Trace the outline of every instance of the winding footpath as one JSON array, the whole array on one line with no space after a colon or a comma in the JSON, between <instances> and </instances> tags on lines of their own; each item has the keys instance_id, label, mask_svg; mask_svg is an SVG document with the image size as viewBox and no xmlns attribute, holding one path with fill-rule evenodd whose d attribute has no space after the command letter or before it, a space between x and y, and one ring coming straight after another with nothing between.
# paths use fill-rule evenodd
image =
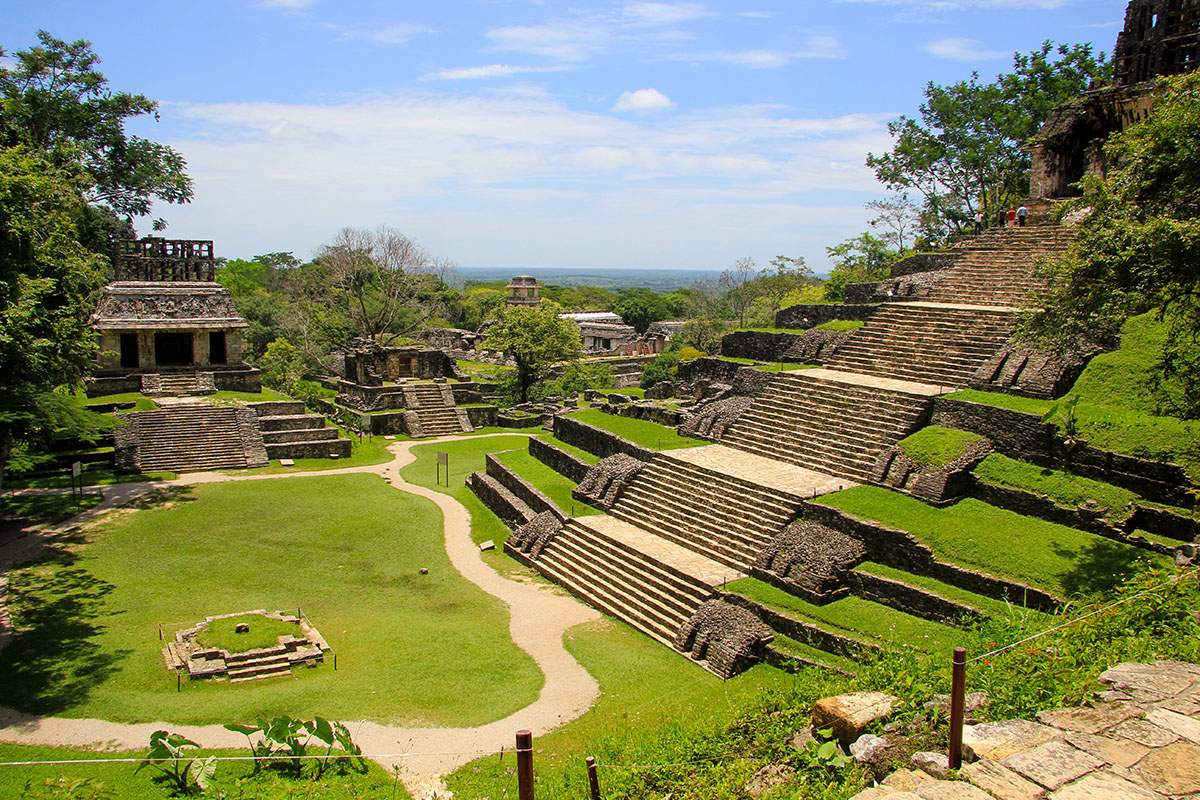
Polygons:
<instances>
[{"instance_id":1,"label":"winding footpath","mask_svg":"<svg viewBox=\"0 0 1200 800\"><path fill-rule=\"evenodd\" d=\"M392 726L363 721L344 721L366 754L394 754L373 759L400 778L414 798L446 796L443 777L473 759L512 748L516 730L529 729L537 737L580 717L599 698L599 685L565 649L562 638L567 629L601 617L597 611L543 583L523 582L503 577L485 563L470 536L470 515L466 508L448 495L403 481L399 470L416 459L410 449L427 441L392 444L393 459L385 464L295 473L230 476L212 472L188 474L169 482L133 483L105 487L103 502L63 523L38 530L0 546L0 650L12 635L7 605L7 577L11 567L30 560L58 536L149 493L167 487L229 481L266 480L358 473L379 474L396 489L432 500L442 511L446 551L454 567L469 581L508 605L511 639L532 658L545 677L537 701L507 717L485 725L468 728L425 728ZM119 750L143 750L153 731L165 728L181 733L206 748L242 748L245 738L218 725L187 726L161 722L125 724L101 720L30 716L0 705L0 741L18 744L68 746L99 746ZM446 437L431 441L452 441L468 437Z\"/></svg>"}]
</instances>

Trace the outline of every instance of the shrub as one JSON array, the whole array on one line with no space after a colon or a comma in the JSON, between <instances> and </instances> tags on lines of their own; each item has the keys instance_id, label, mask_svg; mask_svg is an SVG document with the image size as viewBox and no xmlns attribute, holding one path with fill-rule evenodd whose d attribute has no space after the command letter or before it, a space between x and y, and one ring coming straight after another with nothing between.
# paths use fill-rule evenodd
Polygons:
<instances>
[{"instance_id":1,"label":"shrub","mask_svg":"<svg viewBox=\"0 0 1200 800\"><path fill-rule=\"evenodd\" d=\"M687 361L706 356L704 351L688 346L684 346L679 352L679 361Z\"/></svg>"},{"instance_id":2,"label":"shrub","mask_svg":"<svg viewBox=\"0 0 1200 800\"><path fill-rule=\"evenodd\" d=\"M679 355L673 352L666 352L660 354L644 368L640 381L641 389L647 389L658 383L675 380L679 361Z\"/></svg>"}]
</instances>

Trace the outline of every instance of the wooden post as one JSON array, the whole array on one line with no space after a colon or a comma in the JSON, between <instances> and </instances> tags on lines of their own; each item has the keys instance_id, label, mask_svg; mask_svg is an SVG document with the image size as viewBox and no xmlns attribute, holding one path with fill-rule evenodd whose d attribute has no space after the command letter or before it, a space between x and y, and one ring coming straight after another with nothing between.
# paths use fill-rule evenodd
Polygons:
<instances>
[{"instance_id":1,"label":"wooden post","mask_svg":"<svg viewBox=\"0 0 1200 800\"><path fill-rule=\"evenodd\" d=\"M961 647L957 647L953 650L949 745L949 767L956 770L961 768L962 758L962 742L965 705L965 684L966 650Z\"/></svg>"},{"instance_id":2,"label":"wooden post","mask_svg":"<svg viewBox=\"0 0 1200 800\"><path fill-rule=\"evenodd\" d=\"M530 730L519 730L516 735L517 770L518 782L518 800L535 800L533 780L534 782L532 736Z\"/></svg>"},{"instance_id":3,"label":"wooden post","mask_svg":"<svg viewBox=\"0 0 1200 800\"><path fill-rule=\"evenodd\" d=\"M594 757L590 756L586 758L587 771L589 780L590 794L591 800L600 800L601 796L597 771Z\"/></svg>"}]
</instances>

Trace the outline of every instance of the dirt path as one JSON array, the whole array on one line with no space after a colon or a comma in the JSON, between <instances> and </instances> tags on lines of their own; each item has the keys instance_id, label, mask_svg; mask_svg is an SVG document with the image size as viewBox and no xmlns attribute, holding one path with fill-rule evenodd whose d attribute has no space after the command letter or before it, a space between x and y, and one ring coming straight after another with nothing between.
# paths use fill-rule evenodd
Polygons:
<instances>
[{"instance_id":1,"label":"dirt path","mask_svg":"<svg viewBox=\"0 0 1200 800\"><path fill-rule=\"evenodd\" d=\"M360 473L380 474L396 489L427 498L438 505L443 514L446 552L455 568L467 579L506 604L510 611L510 633L514 642L531 656L544 675L544 686L535 702L501 720L471 728L412 728L357 721L345 721L367 754L405 754L401 757L375 758L389 771L398 766L400 778L413 797L428 797L446 791L441 778L474 758L513 747L515 730L530 729L536 737L575 719L589 709L600 694L598 684L566 650L561 640L566 629L600 617L597 611L542 584L517 581L503 577L485 563L470 536L470 516L465 507L447 495L402 481L400 469L415 460L410 448L429 441L397 443L390 448L396 458L385 464L298 473L229 476L216 473L192 473L170 482L122 484L106 488L104 502L66 522L47 527L0 547L0 648L10 635L5 594L8 569L30 558L56 536L151 491L165 486ZM0 706L0 742L66 746L103 745L113 749L143 749L153 731L166 727L182 733L208 748L243 747L244 737L217 726L185 726L168 723L122 724L103 720L33 717ZM446 437L436 441L452 441L466 437Z\"/></svg>"}]
</instances>

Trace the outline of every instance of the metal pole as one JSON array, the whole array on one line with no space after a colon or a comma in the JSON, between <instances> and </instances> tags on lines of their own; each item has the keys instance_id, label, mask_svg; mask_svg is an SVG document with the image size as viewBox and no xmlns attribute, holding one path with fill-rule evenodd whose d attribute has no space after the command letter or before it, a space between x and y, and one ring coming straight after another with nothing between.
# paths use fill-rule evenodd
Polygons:
<instances>
[{"instance_id":1,"label":"metal pole","mask_svg":"<svg viewBox=\"0 0 1200 800\"><path fill-rule=\"evenodd\" d=\"M962 761L962 744L965 703L965 684L966 650L962 647L958 647L953 650L949 746L949 765L951 769L960 769Z\"/></svg>"},{"instance_id":2,"label":"metal pole","mask_svg":"<svg viewBox=\"0 0 1200 800\"><path fill-rule=\"evenodd\" d=\"M177 668L176 672L177 678L177 693L181 693L181 673Z\"/></svg>"},{"instance_id":3,"label":"metal pole","mask_svg":"<svg viewBox=\"0 0 1200 800\"><path fill-rule=\"evenodd\" d=\"M533 780L534 780L532 743L531 730L519 730L516 735L517 770L518 782L518 800L535 800Z\"/></svg>"},{"instance_id":4,"label":"metal pole","mask_svg":"<svg viewBox=\"0 0 1200 800\"><path fill-rule=\"evenodd\" d=\"M591 800L600 800L601 796L597 771L594 757L589 756L585 760L586 762L590 788L590 796Z\"/></svg>"}]
</instances>

